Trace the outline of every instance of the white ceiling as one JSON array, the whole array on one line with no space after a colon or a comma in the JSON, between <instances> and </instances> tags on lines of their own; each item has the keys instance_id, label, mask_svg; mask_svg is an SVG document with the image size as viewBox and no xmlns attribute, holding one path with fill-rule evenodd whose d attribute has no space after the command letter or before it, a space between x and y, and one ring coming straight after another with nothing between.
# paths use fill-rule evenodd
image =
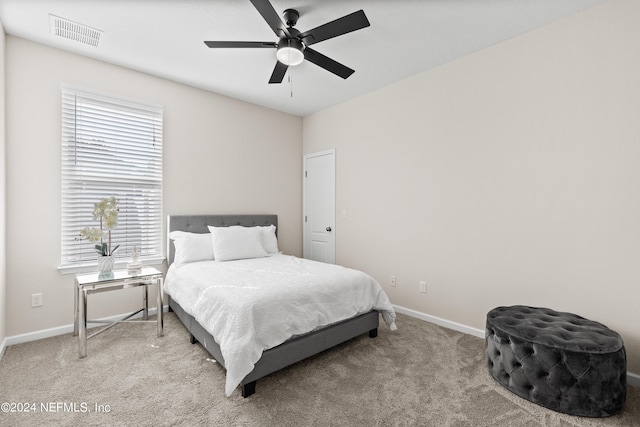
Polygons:
<instances>
[{"instance_id":1,"label":"white ceiling","mask_svg":"<svg viewBox=\"0 0 640 427\"><path fill-rule=\"evenodd\" d=\"M275 34L248 0L0 0L0 16L6 33L72 52L130 68L292 114L304 116L485 48L589 7L605 0L409 0L395 1L373 0L271 0L278 14L288 8L294 8L301 13L296 28L303 32L363 8L371 24L370 27L312 45L315 50L355 70L352 76L344 80L306 61L289 71L282 84L270 85L268 81L275 64L275 49L208 49L202 41L277 41ZM104 31L98 48L52 35L49 29L49 13Z\"/></svg>"}]
</instances>

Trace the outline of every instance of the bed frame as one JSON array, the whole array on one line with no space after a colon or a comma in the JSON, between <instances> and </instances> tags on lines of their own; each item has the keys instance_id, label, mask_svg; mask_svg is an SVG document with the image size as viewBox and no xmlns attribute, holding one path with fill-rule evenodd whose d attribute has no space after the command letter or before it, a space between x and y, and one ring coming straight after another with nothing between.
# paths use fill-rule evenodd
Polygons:
<instances>
[{"instance_id":1,"label":"bed frame","mask_svg":"<svg viewBox=\"0 0 640 427\"><path fill-rule=\"evenodd\" d=\"M264 351L260 360L256 363L254 369L241 382L241 393L245 398L255 393L256 381L263 377L367 332L371 338L376 338L379 324L379 312L374 310L308 334L291 339L280 345ZM179 230L196 233L209 233L207 226L230 226L234 225L253 226L277 225L277 215L176 215L167 217L167 235L172 231ZM225 362L219 346L214 339L200 324L169 296L169 310L175 312L190 334L190 343L200 342L209 353L225 368ZM175 248L172 241L167 236L167 260L169 266L173 262L175 254Z\"/></svg>"}]
</instances>

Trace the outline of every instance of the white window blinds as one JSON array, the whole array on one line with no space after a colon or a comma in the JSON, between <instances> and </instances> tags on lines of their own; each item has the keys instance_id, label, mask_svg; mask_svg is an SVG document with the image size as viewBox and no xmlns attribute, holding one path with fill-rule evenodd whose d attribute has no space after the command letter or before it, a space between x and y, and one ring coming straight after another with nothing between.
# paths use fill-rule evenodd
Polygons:
<instances>
[{"instance_id":1,"label":"white window blinds","mask_svg":"<svg viewBox=\"0 0 640 427\"><path fill-rule=\"evenodd\" d=\"M94 249L95 243L80 239L80 231L85 227L99 227L99 222L92 218L94 204L106 197L116 197L118 205L118 225L111 233L113 245L121 245L114 255L118 258L128 259L135 245L142 260L161 257L162 246L162 140L163 112L161 107L136 104L63 86L62 91L62 211L61 268L85 265L95 263L98 255Z\"/></svg>"}]
</instances>

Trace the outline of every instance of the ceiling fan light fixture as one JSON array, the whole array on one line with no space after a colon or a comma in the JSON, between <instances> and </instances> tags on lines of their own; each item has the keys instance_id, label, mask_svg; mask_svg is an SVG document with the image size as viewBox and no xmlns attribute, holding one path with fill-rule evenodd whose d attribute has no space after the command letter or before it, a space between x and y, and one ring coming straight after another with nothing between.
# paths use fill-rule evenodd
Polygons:
<instances>
[{"instance_id":1,"label":"ceiling fan light fixture","mask_svg":"<svg viewBox=\"0 0 640 427\"><path fill-rule=\"evenodd\" d=\"M278 61L288 66L294 66L298 65L303 62L304 58L303 49L304 51L304 45L297 39L290 38L288 39L282 39L278 45L277 53L277 57Z\"/></svg>"}]
</instances>

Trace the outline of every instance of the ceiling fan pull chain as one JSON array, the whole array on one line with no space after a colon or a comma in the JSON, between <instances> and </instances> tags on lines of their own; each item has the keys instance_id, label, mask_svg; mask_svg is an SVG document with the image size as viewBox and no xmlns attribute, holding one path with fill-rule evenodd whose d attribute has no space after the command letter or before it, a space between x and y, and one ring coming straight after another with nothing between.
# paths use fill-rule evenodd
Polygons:
<instances>
[{"instance_id":1,"label":"ceiling fan pull chain","mask_svg":"<svg viewBox=\"0 0 640 427\"><path fill-rule=\"evenodd\" d=\"M292 67L289 67L289 74L288 78L290 85L290 98L293 98L293 81L292 77L293 71ZM291 63L291 50L289 50L289 63ZM289 37L288 41L288 45L290 48L291 44L291 40Z\"/></svg>"},{"instance_id":2,"label":"ceiling fan pull chain","mask_svg":"<svg viewBox=\"0 0 640 427\"><path fill-rule=\"evenodd\" d=\"M293 98L293 80L292 76L293 72L293 69L290 68L289 71L289 75L288 77L290 85L290 97Z\"/></svg>"}]
</instances>

